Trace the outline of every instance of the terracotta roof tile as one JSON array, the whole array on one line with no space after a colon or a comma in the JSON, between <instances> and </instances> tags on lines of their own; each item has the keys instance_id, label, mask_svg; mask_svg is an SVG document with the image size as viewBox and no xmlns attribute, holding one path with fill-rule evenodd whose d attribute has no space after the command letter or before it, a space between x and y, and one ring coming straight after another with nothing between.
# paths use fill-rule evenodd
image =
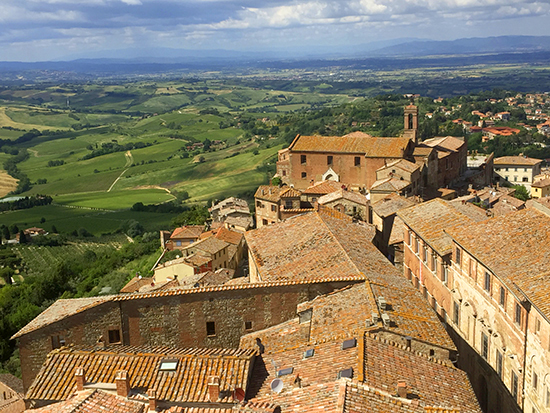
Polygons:
<instances>
[{"instance_id":1,"label":"terracotta roof tile","mask_svg":"<svg viewBox=\"0 0 550 413\"><path fill-rule=\"evenodd\" d=\"M249 370L255 354L254 350L230 349L181 349L162 347L118 347L103 350L91 349L62 348L51 352L27 393L26 398L30 400L64 400L74 393L76 386L74 376L76 367L84 367L86 383L115 383L116 371L127 370L130 381L130 387L139 393L145 392L149 389L155 389L157 399L175 402L208 402L207 377L215 374L220 377L220 390L224 391L232 387L246 389ZM174 360L178 362L175 371L160 371L160 365L163 360ZM228 394L221 401L226 403L229 399Z\"/></svg>"},{"instance_id":2,"label":"terracotta roof tile","mask_svg":"<svg viewBox=\"0 0 550 413\"><path fill-rule=\"evenodd\" d=\"M286 197L301 197L301 192L293 188L286 186L278 187L280 186L264 185L260 185L255 194L255 198L264 200L272 202L279 202L279 201L283 195L287 194Z\"/></svg>"},{"instance_id":3,"label":"terracotta roof tile","mask_svg":"<svg viewBox=\"0 0 550 413\"><path fill-rule=\"evenodd\" d=\"M539 159L520 156L505 156L494 159L494 165L516 165L533 166L542 162L543 161Z\"/></svg>"},{"instance_id":4,"label":"terracotta roof tile","mask_svg":"<svg viewBox=\"0 0 550 413\"><path fill-rule=\"evenodd\" d=\"M330 208L320 207L320 211L291 217L283 222L259 228L253 231L249 231L245 235L249 249L255 262L262 281L300 280L332 278L364 279L364 275L355 266L341 246L339 238L334 235L333 230L334 225L343 225L348 231L344 236L352 236L360 243L366 242L370 244L375 231L372 226L362 223L353 223L351 218ZM331 214L338 217L335 222L329 218Z\"/></svg>"},{"instance_id":5,"label":"terracotta roof tile","mask_svg":"<svg viewBox=\"0 0 550 413\"><path fill-rule=\"evenodd\" d=\"M319 182L309 187L303 191L303 194L308 195L324 195L342 189L342 183L334 181L325 181Z\"/></svg>"},{"instance_id":6,"label":"terracotta roof tile","mask_svg":"<svg viewBox=\"0 0 550 413\"><path fill-rule=\"evenodd\" d=\"M72 299L59 299L53 304L15 334L12 339L16 338L47 325L63 319L67 317L81 312L109 301L115 296L109 295L111 296L107 296Z\"/></svg>"},{"instance_id":7,"label":"terracotta roof tile","mask_svg":"<svg viewBox=\"0 0 550 413\"><path fill-rule=\"evenodd\" d=\"M412 173L420 168L419 167L418 165L409 161L405 159L400 159L395 161L391 162L384 166L378 169L377 171L379 171L390 168L396 168L401 169L409 173Z\"/></svg>"},{"instance_id":8,"label":"terracotta roof tile","mask_svg":"<svg viewBox=\"0 0 550 413\"><path fill-rule=\"evenodd\" d=\"M0 383L2 383L17 393L22 395L24 393L23 384L22 380L10 374L2 373L4 374L0 374Z\"/></svg>"},{"instance_id":9,"label":"terracotta roof tile","mask_svg":"<svg viewBox=\"0 0 550 413\"><path fill-rule=\"evenodd\" d=\"M204 231L204 226L200 225L189 225L191 226L186 226L175 229L171 235L169 239L188 238L199 238L200 234Z\"/></svg>"},{"instance_id":10,"label":"terracotta roof tile","mask_svg":"<svg viewBox=\"0 0 550 413\"><path fill-rule=\"evenodd\" d=\"M138 291L144 286L149 285L153 282L153 278L151 277L145 277L137 276L131 279L120 291L120 293L130 293Z\"/></svg>"},{"instance_id":11,"label":"terracotta roof tile","mask_svg":"<svg viewBox=\"0 0 550 413\"><path fill-rule=\"evenodd\" d=\"M373 183L370 189L372 191L400 191L409 186L411 182L407 180L394 178L389 177L384 179L378 180Z\"/></svg>"},{"instance_id":12,"label":"terracotta roof tile","mask_svg":"<svg viewBox=\"0 0 550 413\"><path fill-rule=\"evenodd\" d=\"M400 210L414 205L418 203L412 198L406 198L395 193L393 193L388 195L384 198L378 201L372 205L373 210L378 216L383 218L387 217L396 213Z\"/></svg>"},{"instance_id":13,"label":"terracotta roof tile","mask_svg":"<svg viewBox=\"0 0 550 413\"><path fill-rule=\"evenodd\" d=\"M512 289L519 288L529 299L546 317L550 317L550 273L548 265L550 258L550 217L544 213L534 209L525 209L497 217L469 226L467 232L458 228L452 228L446 231L459 245L470 253ZM506 260L499 252L506 251Z\"/></svg>"},{"instance_id":14,"label":"terracotta roof tile","mask_svg":"<svg viewBox=\"0 0 550 413\"><path fill-rule=\"evenodd\" d=\"M368 157L401 158L411 143L410 139L406 138L392 138L376 137L360 132L354 133L342 136L298 136L294 141L289 148L293 151L300 152L312 151L317 152L352 153L363 154Z\"/></svg>"},{"instance_id":15,"label":"terracotta roof tile","mask_svg":"<svg viewBox=\"0 0 550 413\"><path fill-rule=\"evenodd\" d=\"M333 192L322 196L318 200L319 204L323 205L340 199L343 199L351 201L361 205L367 205L367 198L363 195L357 192L342 189Z\"/></svg>"},{"instance_id":16,"label":"terracotta roof tile","mask_svg":"<svg viewBox=\"0 0 550 413\"><path fill-rule=\"evenodd\" d=\"M225 248L230 244L222 240L215 237L210 237L205 239L204 239L194 243L184 248L184 250L189 249L197 249L205 252L210 254L214 254L220 251Z\"/></svg>"},{"instance_id":17,"label":"terracotta roof tile","mask_svg":"<svg viewBox=\"0 0 550 413\"><path fill-rule=\"evenodd\" d=\"M473 224L475 221L471 218L460 212L455 208L450 203L439 198L430 201L416 205L398 212L398 216L410 227L425 241L442 256L447 254L451 251L452 245L452 240L444 231L452 226L459 225ZM487 217L483 214L480 218L486 219Z\"/></svg>"},{"instance_id":18,"label":"terracotta roof tile","mask_svg":"<svg viewBox=\"0 0 550 413\"><path fill-rule=\"evenodd\" d=\"M112 413L140 413L147 412L148 408L144 403L130 400L126 398L100 390L94 389L89 389L75 393L66 400L44 407L36 409L26 410L25 413L94 413L104 411L109 411Z\"/></svg>"}]
</instances>

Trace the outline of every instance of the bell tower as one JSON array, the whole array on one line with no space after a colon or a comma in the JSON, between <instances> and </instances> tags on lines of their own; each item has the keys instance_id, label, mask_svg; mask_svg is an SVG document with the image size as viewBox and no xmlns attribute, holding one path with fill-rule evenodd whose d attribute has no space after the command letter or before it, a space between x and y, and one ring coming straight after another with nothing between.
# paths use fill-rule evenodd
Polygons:
<instances>
[{"instance_id":1,"label":"bell tower","mask_svg":"<svg viewBox=\"0 0 550 413\"><path fill-rule=\"evenodd\" d=\"M405 107L404 112L404 136L409 138L418 144L418 107L411 103L411 104Z\"/></svg>"}]
</instances>

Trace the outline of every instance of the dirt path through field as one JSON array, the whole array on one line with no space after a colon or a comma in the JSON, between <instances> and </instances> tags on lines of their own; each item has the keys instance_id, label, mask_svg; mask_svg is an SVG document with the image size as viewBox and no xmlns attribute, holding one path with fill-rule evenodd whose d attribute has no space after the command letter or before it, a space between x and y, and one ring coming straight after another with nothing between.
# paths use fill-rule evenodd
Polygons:
<instances>
[{"instance_id":1,"label":"dirt path through field","mask_svg":"<svg viewBox=\"0 0 550 413\"><path fill-rule=\"evenodd\" d=\"M133 163L133 156L130 151L127 151L125 154L126 160L125 169L121 173L115 180L107 191L109 193L118 181Z\"/></svg>"}]
</instances>

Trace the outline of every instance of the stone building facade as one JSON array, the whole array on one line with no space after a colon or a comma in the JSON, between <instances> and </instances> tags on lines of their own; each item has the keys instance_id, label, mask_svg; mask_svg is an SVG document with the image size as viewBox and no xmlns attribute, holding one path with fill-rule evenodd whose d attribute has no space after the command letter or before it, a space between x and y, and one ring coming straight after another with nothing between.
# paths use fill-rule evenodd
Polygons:
<instances>
[{"instance_id":1,"label":"stone building facade","mask_svg":"<svg viewBox=\"0 0 550 413\"><path fill-rule=\"evenodd\" d=\"M541 168L542 160L538 159L521 156L506 156L494 159L494 164L495 180L501 184L518 185L523 185L531 194L531 185L533 182L535 176L541 174Z\"/></svg>"},{"instance_id":2,"label":"stone building facade","mask_svg":"<svg viewBox=\"0 0 550 413\"><path fill-rule=\"evenodd\" d=\"M482 407L487 412L544 412L550 410L550 319L548 311L548 292L550 285L544 275L548 273L547 263L550 256L548 228L550 224L550 217L542 212L528 209L477 222L454 218L447 208L426 208L427 203L399 213L405 223L406 234L405 251L405 274L420 290L449 326L460 355L457 365L467 371Z\"/></svg>"},{"instance_id":3,"label":"stone building facade","mask_svg":"<svg viewBox=\"0 0 550 413\"><path fill-rule=\"evenodd\" d=\"M298 304L347 285L350 283L333 281L314 283L271 283L259 287L251 284L202 288L187 290L170 290L144 294L129 294L114 296L66 300L59 300L16 334L22 361L22 376L25 389L29 387L49 352L56 348L69 345L92 346L110 345L191 347L236 348L242 334L266 328L293 318Z\"/></svg>"}]
</instances>

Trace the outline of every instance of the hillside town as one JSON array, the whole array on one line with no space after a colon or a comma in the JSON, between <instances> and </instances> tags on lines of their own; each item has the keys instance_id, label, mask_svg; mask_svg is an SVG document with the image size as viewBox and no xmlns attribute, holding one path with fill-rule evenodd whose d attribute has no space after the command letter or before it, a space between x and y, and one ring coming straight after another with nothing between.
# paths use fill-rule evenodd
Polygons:
<instances>
[{"instance_id":1,"label":"hillside town","mask_svg":"<svg viewBox=\"0 0 550 413\"><path fill-rule=\"evenodd\" d=\"M403 134L393 137L376 137L360 131L340 136L297 136L288 147L279 151L275 174L269 184L257 187L252 210L246 201L233 196L211 205L208 225L186 225L159 234L162 251L148 278L137 275L117 293L90 297L57 300L14 335L21 359L22 379L0 374L0 413L92 412L249 413L321 412L460 413L550 412L550 185L550 173L543 160L520 155L499 157L468 152L468 138L445 136L419 140L419 108L412 103L404 108ZM494 121L508 121L510 113L478 113L480 125L458 118L455 123L490 140L520 130L494 125ZM523 95L505 100L508 105L529 110L536 104L548 104L548 95ZM540 121L539 133L550 134L549 115L534 110L529 115ZM529 201L516 196L520 187L530 195Z\"/></svg>"}]
</instances>

